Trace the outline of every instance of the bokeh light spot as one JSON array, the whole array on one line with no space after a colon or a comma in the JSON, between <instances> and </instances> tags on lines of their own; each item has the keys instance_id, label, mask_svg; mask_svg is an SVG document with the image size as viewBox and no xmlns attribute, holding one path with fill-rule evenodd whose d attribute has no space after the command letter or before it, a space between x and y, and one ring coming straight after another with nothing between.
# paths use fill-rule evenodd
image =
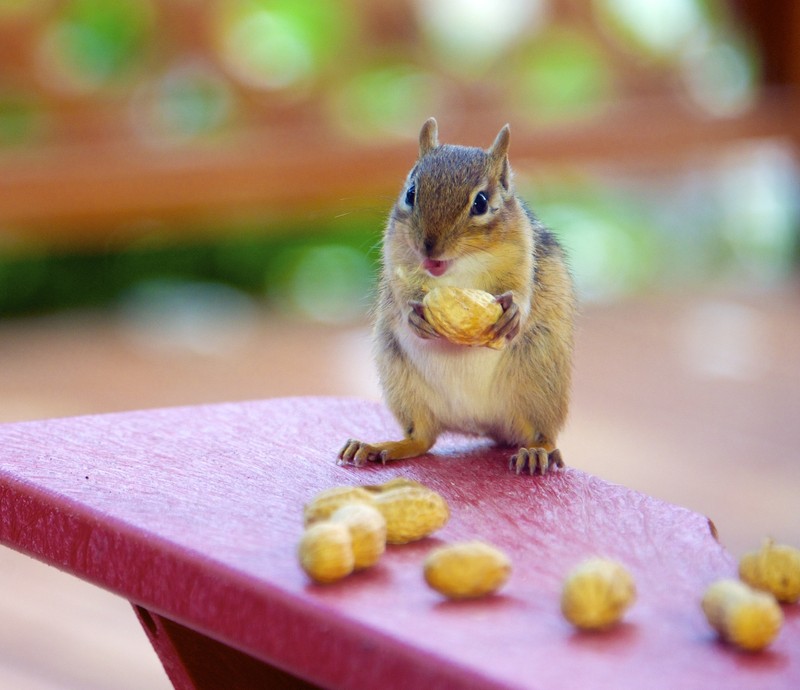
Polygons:
<instances>
[{"instance_id":1,"label":"bokeh light spot","mask_svg":"<svg viewBox=\"0 0 800 690\"><path fill-rule=\"evenodd\" d=\"M334 112L342 129L351 136L367 138L388 134L395 136L402 136L416 129L432 112L436 112L443 97L444 88L434 76L405 65L390 65L371 68L357 75L341 88L332 92Z\"/></svg>"},{"instance_id":2,"label":"bokeh light spot","mask_svg":"<svg viewBox=\"0 0 800 690\"><path fill-rule=\"evenodd\" d=\"M590 37L577 30L562 27L550 29L535 40L520 53L513 80L509 80L508 90L529 117L540 123L584 118L594 114L609 100L613 91L613 73L605 55Z\"/></svg>"},{"instance_id":3,"label":"bokeh light spot","mask_svg":"<svg viewBox=\"0 0 800 690\"><path fill-rule=\"evenodd\" d=\"M256 88L279 89L294 85L310 76L314 66L311 50L295 27L283 17L267 11L259 11L241 15L224 30L222 51L226 64L242 82Z\"/></svg>"},{"instance_id":4,"label":"bokeh light spot","mask_svg":"<svg viewBox=\"0 0 800 690\"><path fill-rule=\"evenodd\" d=\"M715 116L734 116L746 110L754 103L757 93L757 73L754 55L742 41L719 39L685 50L681 66L681 73L688 92L693 102L709 114Z\"/></svg>"},{"instance_id":5,"label":"bokeh light spot","mask_svg":"<svg viewBox=\"0 0 800 690\"><path fill-rule=\"evenodd\" d=\"M374 281L372 264L364 253L351 246L339 244L321 244L298 249L280 258L283 276L276 284L272 295L280 309L292 315L326 323L344 323L362 319L371 304L371 292Z\"/></svg>"},{"instance_id":6,"label":"bokeh light spot","mask_svg":"<svg viewBox=\"0 0 800 690\"><path fill-rule=\"evenodd\" d=\"M341 3L330 0L305 0L301 2L291 2L287 0L229 0L220 4L215 24L220 55L223 62L235 77L252 88L271 90L298 88L316 76L328 60L335 56L355 23L355 17Z\"/></svg>"},{"instance_id":7,"label":"bokeh light spot","mask_svg":"<svg viewBox=\"0 0 800 690\"><path fill-rule=\"evenodd\" d=\"M534 32L542 25L547 4L541 0L497 0L489 4L481 0L417 0L416 7L420 22L427 37L442 61L449 69L467 75L473 71L480 71L504 53L520 36Z\"/></svg>"},{"instance_id":8,"label":"bokeh light spot","mask_svg":"<svg viewBox=\"0 0 800 690\"><path fill-rule=\"evenodd\" d=\"M161 77L146 84L138 93L132 104L132 116L136 130L143 139L151 143L180 143L211 135L223 129L232 116L234 109L234 98L228 83L208 65L198 61L175 66Z\"/></svg>"},{"instance_id":9,"label":"bokeh light spot","mask_svg":"<svg viewBox=\"0 0 800 690\"><path fill-rule=\"evenodd\" d=\"M601 24L620 40L623 44L645 56L660 58L670 57L677 54L690 38L709 31L708 16L703 0L595 0L596 14Z\"/></svg>"},{"instance_id":10,"label":"bokeh light spot","mask_svg":"<svg viewBox=\"0 0 800 690\"><path fill-rule=\"evenodd\" d=\"M141 63L152 33L154 18L154 10L149 0L117 0L108 3L103 0L73 0L64 5L44 28L38 47L38 61L43 78L53 87L63 91L78 93L92 92L128 75Z\"/></svg>"}]
</instances>

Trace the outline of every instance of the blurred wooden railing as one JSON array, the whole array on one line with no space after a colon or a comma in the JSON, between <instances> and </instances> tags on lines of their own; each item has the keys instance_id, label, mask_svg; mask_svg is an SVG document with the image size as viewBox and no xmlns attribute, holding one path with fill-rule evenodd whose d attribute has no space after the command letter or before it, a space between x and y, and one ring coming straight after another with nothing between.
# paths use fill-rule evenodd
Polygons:
<instances>
[{"instance_id":1,"label":"blurred wooden railing","mask_svg":"<svg viewBox=\"0 0 800 690\"><path fill-rule=\"evenodd\" d=\"M28 232L54 243L62 239L53 223L70 226L69 240L90 240L103 234L109 223L140 217L186 217L227 212L242 214L264 212L279 216L322 208L345 208L374 202L375 197L394 196L415 155L417 145L413 141L366 147L333 140L314 132L288 126L284 132L249 132L238 144L221 150L151 151L130 143L65 145L35 155L5 156L0 184L0 216L6 224L25 226ZM531 167L541 164L593 161L623 165L655 158L664 163L751 138L800 136L800 121L784 97L764 101L745 116L720 121L692 118L673 102L646 103L583 127L548 131L514 130L513 153L515 164ZM487 145L503 121L502 113L494 110L472 118L470 124L452 132L447 126L447 113L440 114L442 134L449 141Z\"/></svg>"},{"instance_id":2,"label":"blurred wooden railing","mask_svg":"<svg viewBox=\"0 0 800 690\"><path fill-rule=\"evenodd\" d=\"M393 197L415 154L414 135L365 143L339 135L326 121L324 105L311 97L301 104L278 104L267 117L257 114L265 98L252 94L247 106L257 113L222 139L164 148L131 136L118 119L125 117L124 102L115 91L95 97L46 95L46 103L65 120L59 135L27 147L0 149L0 232L13 232L48 243L104 242L112 228L136 233L137 221L267 213L277 217L323 209L345 209ZM784 0L770 3L771 12L761 11L757 2L732 3L764 46L766 82L753 106L737 116L713 118L699 113L668 87L669 79L660 74L656 85L631 91L590 119L570 124L541 126L513 117L513 159L518 168L557 163L641 164L655 160L661 165L752 138L781 138L800 143L799 52L778 48L800 40L800 3ZM437 111L443 140L486 146L500 126L509 119L509 108L480 86L467 87ZM35 27L35 19L0 25L0 61L17 81L37 82L33 66L22 55ZM173 27L177 46L196 43L202 33L202 10L197 4L161 2L168 33ZM353 0L361 11L373 13L373 26L384 35L396 17L389 2L366 4ZM568 20L581 14L574 2L555 3ZM629 84L645 84L646 76L635 66L626 77Z\"/></svg>"}]
</instances>

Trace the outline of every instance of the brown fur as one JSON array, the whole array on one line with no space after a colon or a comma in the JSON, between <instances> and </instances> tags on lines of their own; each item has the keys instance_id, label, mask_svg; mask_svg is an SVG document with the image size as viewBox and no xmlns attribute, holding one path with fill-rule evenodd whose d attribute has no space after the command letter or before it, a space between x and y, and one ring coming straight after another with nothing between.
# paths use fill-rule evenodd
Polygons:
<instances>
[{"instance_id":1,"label":"brown fur","mask_svg":"<svg viewBox=\"0 0 800 690\"><path fill-rule=\"evenodd\" d=\"M439 145L436 124L432 119L424 124L420 136L420 154L392 211L384 235L382 274L375 314L375 357L386 402L401 424L406 438L400 441L372 444L351 440L341 449L340 462L362 464L368 460L391 460L423 454L434 444L439 434L448 430L486 435L503 444L521 448L511 459L515 471L545 472L551 464L561 464L556 438L566 419L569 400L575 305L572 283L561 248L554 236L532 215L514 193L508 158L509 128L504 126L489 149ZM497 325L519 319L518 329L503 351L457 346L437 337L411 307L431 288L444 284L481 289L498 296L510 291L514 303ZM421 267L424 259L450 261L446 274L436 278ZM487 193L490 209L486 214L470 215L470 209L478 191ZM407 192L414 185L414 206L406 204Z\"/></svg>"}]
</instances>

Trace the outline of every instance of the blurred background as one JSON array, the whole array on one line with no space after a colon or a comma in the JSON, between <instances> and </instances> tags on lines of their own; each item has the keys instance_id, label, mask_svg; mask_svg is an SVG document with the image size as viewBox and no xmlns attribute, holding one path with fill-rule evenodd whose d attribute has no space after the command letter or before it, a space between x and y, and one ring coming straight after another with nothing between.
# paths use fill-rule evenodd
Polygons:
<instances>
[{"instance_id":1,"label":"blurred background","mask_svg":"<svg viewBox=\"0 0 800 690\"><path fill-rule=\"evenodd\" d=\"M416 155L421 122L435 114L442 141L487 147L505 122L512 124L511 158L518 190L567 247L581 299L572 415L561 445L569 464L713 517L725 545L738 555L767 535L800 544L800 293L797 272L800 255L800 4L787 0L494 0L26 0L0 0L0 422L151 407L306 394L380 396L370 362L368 316L385 218ZM167 688L167 681L126 603L4 549L0 577L9 596L1 597L0 686L20 688Z\"/></svg>"}]
</instances>

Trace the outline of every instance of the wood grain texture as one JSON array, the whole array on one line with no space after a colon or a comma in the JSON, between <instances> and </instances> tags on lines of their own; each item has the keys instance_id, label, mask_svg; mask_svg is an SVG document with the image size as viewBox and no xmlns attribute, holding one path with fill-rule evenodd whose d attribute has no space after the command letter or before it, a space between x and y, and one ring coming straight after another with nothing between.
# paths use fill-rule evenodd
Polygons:
<instances>
[{"instance_id":1,"label":"wood grain texture","mask_svg":"<svg viewBox=\"0 0 800 690\"><path fill-rule=\"evenodd\" d=\"M377 440L398 434L394 423L382 406L353 399L295 398L18 423L0 426L0 540L121 595L155 613L325 687L581 688L790 688L800 684L800 615L786 608L787 625L770 652L756 656L738 654L717 643L701 614L698 602L707 583L736 572L732 557L714 540L704 517L571 469L545 478L517 477L506 470L507 450L491 448L481 441L452 437L444 439L429 456L384 467L353 468L334 465L335 452L348 435ZM451 506L452 520L434 539L390 549L378 566L331 586L313 586L298 567L294 549L302 531L301 506L320 490L336 485L380 482L399 475L418 479L444 494ZM640 598L623 625L605 636L576 634L561 617L557 606L561 581L569 566L594 553L622 560L636 577ZM510 552L515 567L501 595L474 602L448 603L422 583L421 562L435 543L483 538Z\"/></svg>"}]
</instances>

